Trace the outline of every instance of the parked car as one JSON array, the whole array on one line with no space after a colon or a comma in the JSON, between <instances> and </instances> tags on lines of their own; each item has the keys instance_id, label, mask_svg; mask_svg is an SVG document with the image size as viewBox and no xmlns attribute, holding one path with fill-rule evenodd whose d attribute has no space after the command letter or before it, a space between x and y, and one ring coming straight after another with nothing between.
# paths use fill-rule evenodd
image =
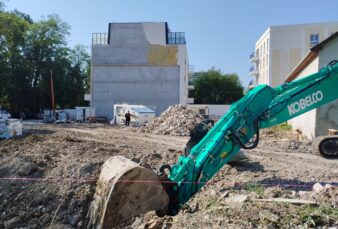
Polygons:
<instances>
[{"instance_id":1,"label":"parked car","mask_svg":"<svg viewBox=\"0 0 338 229\"><path fill-rule=\"evenodd\" d=\"M9 113L5 110L0 109L0 119L7 119L11 118L11 114Z\"/></svg>"}]
</instances>

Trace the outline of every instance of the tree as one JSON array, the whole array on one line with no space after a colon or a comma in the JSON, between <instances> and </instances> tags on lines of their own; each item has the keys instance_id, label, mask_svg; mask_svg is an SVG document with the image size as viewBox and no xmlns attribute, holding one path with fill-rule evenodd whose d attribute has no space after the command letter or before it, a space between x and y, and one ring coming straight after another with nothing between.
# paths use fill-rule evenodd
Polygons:
<instances>
[{"instance_id":1,"label":"tree","mask_svg":"<svg viewBox=\"0 0 338 229\"><path fill-rule=\"evenodd\" d=\"M25 62L22 50L24 49L25 45L24 33L28 30L29 24L25 19L19 17L14 13L0 12L0 83L0 105L15 111L20 105L21 100L28 92L26 91L29 79L28 80L27 74L29 70Z\"/></svg>"},{"instance_id":2,"label":"tree","mask_svg":"<svg viewBox=\"0 0 338 229\"><path fill-rule=\"evenodd\" d=\"M66 89L68 93L66 95L67 103L65 104L67 107L82 106L88 104L84 100L84 95L88 89L88 76L89 56L84 46L76 45L70 52L68 59L70 61L70 65L68 70L68 74L65 80Z\"/></svg>"},{"instance_id":3,"label":"tree","mask_svg":"<svg viewBox=\"0 0 338 229\"><path fill-rule=\"evenodd\" d=\"M243 88L239 79L239 77L235 74L224 74L219 70L213 68L205 72L201 72L197 73L197 78L194 84L194 98L196 104L230 104L240 99L243 95Z\"/></svg>"},{"instance_id":4,"label":"tree","mask_svg":"<svg viewBox=\"0 0 338 229\"><path fill-rule=\"evenodd\" d=\"M89 66L89 56L86 50L83 46L76 46L73 50L67 46L67 37L69 34L69 26L56 15L52 15L43 20L37 22L33 22L29 15L23 13L16 10L12 12L0 12L0 106L10 110L12 112L19 112L24 111L37 113L41 109L51 107L51 98L50 81L51 71L53 74L56 106L62 108L71 108L77 105L86 105L84 98L84 93L88 90Z\"/></svg>"}]
</instances>

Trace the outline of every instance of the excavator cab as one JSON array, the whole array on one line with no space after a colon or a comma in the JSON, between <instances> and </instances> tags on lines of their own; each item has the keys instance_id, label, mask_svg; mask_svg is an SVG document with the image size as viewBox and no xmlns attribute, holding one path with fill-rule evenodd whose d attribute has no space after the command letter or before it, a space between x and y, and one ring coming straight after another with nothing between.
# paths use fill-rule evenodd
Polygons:
<instances>
[{"instance_id":1,"label":"excavator cab","mask_svg":"<svg viewBox=\"0 0 338 229\"><path fill-rule=\"evenodd\" d=\"M204 120L198 124L197 124L193 130L191 130L189 134L190 138L186 145L185 150L185 155L187 156L189 155L191 150L199 141L203 139L208 132L214 125L214 121L209 119L206 119Z\"/></svg>"}]
</instances>

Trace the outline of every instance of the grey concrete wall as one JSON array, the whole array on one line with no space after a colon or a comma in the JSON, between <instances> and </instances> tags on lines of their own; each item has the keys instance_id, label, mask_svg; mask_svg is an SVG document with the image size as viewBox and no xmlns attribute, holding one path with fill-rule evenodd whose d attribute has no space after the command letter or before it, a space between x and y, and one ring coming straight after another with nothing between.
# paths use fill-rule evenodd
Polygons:
<instances>
[{"instance_id":1,"label":"grey concrete wall","mask_svg":"<svg viewBox=\"0 0 338 229\"><path fill-rule=\"evenodd\" d=\"M146 38L145 32L143 28L143 24L141 23L111 23L110 25L109 44L113 46L117 45L120 46L127 46L144 45L148 44L149 46L149 42Z\"/></svg>"},{"instance_id":2,"label":"grey concrete wall","mask_svg":"<svg viewBox=\"0 0 338 229\"><path fill-rule=\"evenodd\" d=\"M179 76L180 66L129 66L95 66L92 71L93 76L92 83L92 106L95 107L97 116L106 116L109 118L113 118L113 105L117 103L141 104L147 106L156 106L157 116L169 106L179 103Z\"/></svg>"},{"instance_id":3,"label":"grey concrete wall","mask_svg":"<svg viewBox=\"0 0 338 229\"><path fill-rule=\"evenodd\" d=\"M166 41L166 28L164 22L150 22L146 23L110 23L110 36L109 44L115 46L132 46L147 45L152 44L165 45Z\"/></svg>"},{"instance_id":4,"label":"grey concrete wall","mask_svg":"<svg viewBox=\"0 0 338 229\"><path fill-rule=\"evenodd\" d=\"M338 100L337 100L325 105L318 108L317 107L316 116L316 125L315 134L316 136L320 136L327 135L328 133L328 129L338 129Z\"/></svg>"},{"instance_id":5,"label":"grey concrete wall","mask_svg":"<svg viewBox=\"0 0 338 229\"><path fill-rule=\"evenodd\" d=\"M127 47L119 47L107 45L93 45L92 52L92 65L104 65L111 64L118 65L137 64L141 65L148 64L148 54L149 46Z\"/></svg>"},{"instance_id":6,"label":"grey concrete wall","mask_svg":"<svg viewBox=\"0 0 338 229\"><path fill-rule=\"evenodd\" d=\"M338 100L332 102L321 107L317 108L316 115L316 128L315 130L316 136L327 135L328 133L328 129L330 128L334 129L338 129ZM320 51L319 56L319 69L327 65L330 61L334 60L338 60L338 38L336 38L332 40L332 41L325 45L325 47Z\"/></svg>"},{"instance_id":7,"label":"grey concrete wall","mask_svg":"<svg viewBox=\"0 0 338 229\"><path fill-rule=\"evenodd\" d=\"M113 117L113 105L117 103L142 104L148 106L156 106L157 116L171 105L181 103L185 104L186 78L188 61L187 58L187 50L185 45L166 45L165 41L166 33L165 23L110 23L109 45L92 45L92 51L91 104L96 110L96 116L102 116Z\"/></svg>"}]
</instances>

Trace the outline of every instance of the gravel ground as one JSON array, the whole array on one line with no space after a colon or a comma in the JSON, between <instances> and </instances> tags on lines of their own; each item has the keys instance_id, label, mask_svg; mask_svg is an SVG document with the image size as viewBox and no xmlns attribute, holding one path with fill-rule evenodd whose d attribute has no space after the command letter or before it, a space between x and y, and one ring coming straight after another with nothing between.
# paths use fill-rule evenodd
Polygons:
<instances>
[{"instance_id":1,"label":"gravel ground","mask_svg":"<svg viewBox=\"0 0 338 229\"><path fill-rule=\"evenodd\" d=\"M0 228L85 228L87 211L95 189L95 185L103 162L111 156L120 155L130 158L136 157L148 163L155 169L163 163L174 164L189 138L138 133L132 127L120 128L99 124L43 125L24 125L25 133L23 137L0 141ZM151 212L136 218L120 228L261 228L319 227L326 228L338 225L338 160L327 160L317 154L316 146L317 142L305 140L300 144L292 140L293 136L291 132L263 131L261 141L256 149L247 152L249 159L231 165L227 165L214 177L212 181L193 197L177 216L159 218ZM311 200L317 204L293 204L282 202L262 202L261 199L276 198ZM334 185L317 192L312 190L313 185L318 182Z\"/></svg>"}]
</instances>

